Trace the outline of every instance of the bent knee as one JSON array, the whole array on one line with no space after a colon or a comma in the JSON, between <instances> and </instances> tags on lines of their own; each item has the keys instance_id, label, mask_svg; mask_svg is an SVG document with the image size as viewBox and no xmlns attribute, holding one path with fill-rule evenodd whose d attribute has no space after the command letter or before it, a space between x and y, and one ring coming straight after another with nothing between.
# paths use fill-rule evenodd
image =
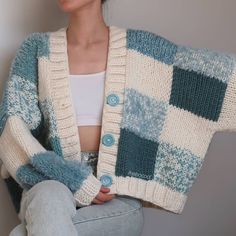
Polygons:
<instances>
[{"instance_id":1,"label":"bent knee","mask_svg":"<svg viewBox=\"0 0 236 236\"><path fill-rule=\"evenodd\" d=\"M73 195L69 188L64 184L58 181L54 180L45 180L41 182L40 182L35 185L29 190L26 192L26 196L30 196L29 195L34 197L38 196L39 197L43 200L44 199L48 201L50 199L56 199L54 198L61 199L65 200L66 197L68 197L71 199L73 199Z\"/></svg>"}]
</instances>

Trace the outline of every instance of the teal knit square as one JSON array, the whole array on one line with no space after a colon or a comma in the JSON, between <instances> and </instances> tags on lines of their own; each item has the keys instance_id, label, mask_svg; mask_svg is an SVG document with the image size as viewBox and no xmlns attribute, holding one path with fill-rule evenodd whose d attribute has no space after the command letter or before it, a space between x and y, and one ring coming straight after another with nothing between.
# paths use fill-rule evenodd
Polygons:
<instances>
[{"instance_id":1,"label":"teal knit square","mask_svg":"<svg viewBox=\"0 0 236 236\"><path fill-rule=\"evenodd\" d=\"M138 178L149 180L153 179L156 156L156 154L158 147L158 143L142 138L130 131L126 129L120 128L120 135L118 147L117 158L115 170L115 176L132 176Z\"/></svg>"},{"instance_id":2,"label":"teal knit square","mask_svg":"<svg viewBox=\"0 0 236 236\"><path fill-rule=\"evenodd\" d=\"M169 103L178 107L189 111L197 115L213 121L217 121L219 117L221 111L222 105L226 90L227 84L217 79L206 76L193 71L187 71L178 67L174 67L170 101Z\"/></svg>"},{"instance_id":3,"label":"teal knit square","mask_svg":"<svg viewBox=\"0 0 236 236\"><path fill-rule=\"evenodd\" d=\"M127 32L127 48L130 49L134 50L144 55L152 58L162 62L163 63L170 65L172 65L177 51L177 45L163 37L156 34L155 33L138 29L128 29Z\"/></svg>"}]
</instances>

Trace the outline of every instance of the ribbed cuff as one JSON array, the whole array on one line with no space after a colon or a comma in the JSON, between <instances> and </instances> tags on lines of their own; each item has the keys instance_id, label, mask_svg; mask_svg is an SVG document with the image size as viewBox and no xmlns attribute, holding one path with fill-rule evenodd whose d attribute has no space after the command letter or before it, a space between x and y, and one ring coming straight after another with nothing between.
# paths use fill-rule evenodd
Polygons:
<instances>
[{"instance_id":1,"label":"ribbed cuff","mask_svg":"<svg viewBox=\"0 0 236 236\"><path fill-rule=\"evenodd\" d=\"M83 181L82 185L79 190L74 193L74 197L76 201L76 205L81 207L84 206L90 205L92 201L96 196L99 192L102 184L101 183L92 173Z\"/></svg>"}]
</instances>

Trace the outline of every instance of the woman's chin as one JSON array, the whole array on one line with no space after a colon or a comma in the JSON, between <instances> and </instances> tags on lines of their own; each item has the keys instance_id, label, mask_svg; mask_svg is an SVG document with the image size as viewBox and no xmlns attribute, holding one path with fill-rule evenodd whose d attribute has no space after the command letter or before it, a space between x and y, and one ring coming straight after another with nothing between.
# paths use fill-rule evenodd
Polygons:
<instances>
[{"instance_id":1,"label":"woman's chin","mask_svg":"<svg viewBox=\"0 0 236 236\"><path fill-rule=\"evenodd\" d=\"M59 0L58 3L59 6L62 11L67 12L73 12L77 11L81 9L92 2L94 1L88 0L79 1L75 0L77 1L69 0Z\"/></svg>"},{"instance_id":2,"label":"woman's chin","mask_svg":"<svg viewBox=\"0 0 236 236\"><path fill-rule=\"evenodd\" d=\"M73 4L69 2L66 1L60 5L60 9L63 11L69 13L67 12L72 12L78 10L78 7L75 7L74 4Z\"/></svg>"}]
</instances>

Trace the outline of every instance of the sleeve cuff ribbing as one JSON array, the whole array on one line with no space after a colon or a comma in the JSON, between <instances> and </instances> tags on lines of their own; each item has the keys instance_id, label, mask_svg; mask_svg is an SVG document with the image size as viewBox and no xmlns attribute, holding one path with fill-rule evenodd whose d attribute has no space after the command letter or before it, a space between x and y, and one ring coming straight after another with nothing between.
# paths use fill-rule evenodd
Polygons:
<instances>
[{"instance_id":1,"label":"sleeve cuff ribbing","mask_svg":"<svg viewBox=\"0 0 236 236\"><path fill-rule=\"evenodd\" d=\"M92 173L83 181L83 183L79 190L74 193L74 197L76 201L76 205L81 207L84 206L90 205L92 201L96 196L99 192L102 184L101 183Z\"/></svg>"}]
</instances>

